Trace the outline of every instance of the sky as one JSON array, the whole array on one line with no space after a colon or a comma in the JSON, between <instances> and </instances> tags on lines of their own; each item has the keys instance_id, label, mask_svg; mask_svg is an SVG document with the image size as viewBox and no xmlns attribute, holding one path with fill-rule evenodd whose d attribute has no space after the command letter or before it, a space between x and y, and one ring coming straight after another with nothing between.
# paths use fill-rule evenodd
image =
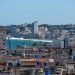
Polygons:
<instances>
[{"instance_id":1,"label":"sky","mask_svg":"<svg viewBox=\"0 0 75 75\"><path fill-rule=\"evenodd\" d=\"M39 24L54 24L52 25L57 24L75 24L75 0L0 0L0 25L5 25L16 24L31 23L34 21L38 21Z\"/></svg>"}]
</instances>

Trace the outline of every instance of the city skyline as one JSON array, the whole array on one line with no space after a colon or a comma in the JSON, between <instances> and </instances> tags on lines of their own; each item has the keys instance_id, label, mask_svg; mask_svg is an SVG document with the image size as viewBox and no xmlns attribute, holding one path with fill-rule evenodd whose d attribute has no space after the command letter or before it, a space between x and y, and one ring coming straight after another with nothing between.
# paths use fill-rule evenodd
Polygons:
<instances>
[{"instance_id":1,"label":"city skyline","mask_svg":"<svg viewBox=\"0 0 75 75\"><path fill-rule=\"evenodd\" d=\"M36 0L38 1L32 0L10 0L12 1L8 0L4 1L6 0L0 0L0 25L5 25L16 24L31 23L34 21L37 21L41 24L50 24L54 25L55 23L55 25L60 24L75 24L75 20L74 22L75 16L75 1L73 0Z\"/></svg>"}]
</instances>

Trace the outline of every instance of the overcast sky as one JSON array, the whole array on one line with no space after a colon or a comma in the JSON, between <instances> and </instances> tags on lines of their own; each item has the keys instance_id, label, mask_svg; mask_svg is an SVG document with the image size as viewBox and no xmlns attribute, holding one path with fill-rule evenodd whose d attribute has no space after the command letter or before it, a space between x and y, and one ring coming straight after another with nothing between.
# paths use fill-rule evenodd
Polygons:
<instances>
[{"instance_id":1,"label":"overcast sky","mask_svg":"<svg viewBox=\"0 0 75 75\"><path fill-rule=\"evenodd\" d=\"M74 24L75 22L75 0L0 0L0 25L16 24L28 23L32 23L34 21L38 21L40 25L41 24L45 24L43 23L48 24L72 24L70 23Z\"/></svg>"}]
</instances>

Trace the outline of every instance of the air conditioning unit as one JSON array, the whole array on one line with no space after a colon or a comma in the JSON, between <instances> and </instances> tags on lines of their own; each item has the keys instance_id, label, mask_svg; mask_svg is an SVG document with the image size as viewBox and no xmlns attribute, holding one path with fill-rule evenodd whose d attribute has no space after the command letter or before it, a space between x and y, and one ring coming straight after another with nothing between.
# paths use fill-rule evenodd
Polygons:
<instances>
[{"instance_id":1,"label":"air conditioning unit","mask_svg":"<svg viewBox=\"0 0 75 75\"><path fill-rule=\"evenodd\" d=\"M38 72L43 72L43 68L39 69L38 68Z\"/></svg>"}]
</instances>

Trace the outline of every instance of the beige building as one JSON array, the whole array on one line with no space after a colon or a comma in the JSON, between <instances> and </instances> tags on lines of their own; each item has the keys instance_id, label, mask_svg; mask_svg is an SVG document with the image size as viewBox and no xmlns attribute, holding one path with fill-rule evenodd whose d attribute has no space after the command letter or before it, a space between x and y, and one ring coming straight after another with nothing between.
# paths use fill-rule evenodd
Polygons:
<instances>
[{"instance_id":1,"label":"beige building","mask_svg":"<svg viewBox=\"0 0 75 75\"><path fill-rule=\"evenodd\" d=\"M6 35L6 30L4 28L0 28L0 48L4 48L5 47L5 43Z\"/></svg>"}]
</instances>

